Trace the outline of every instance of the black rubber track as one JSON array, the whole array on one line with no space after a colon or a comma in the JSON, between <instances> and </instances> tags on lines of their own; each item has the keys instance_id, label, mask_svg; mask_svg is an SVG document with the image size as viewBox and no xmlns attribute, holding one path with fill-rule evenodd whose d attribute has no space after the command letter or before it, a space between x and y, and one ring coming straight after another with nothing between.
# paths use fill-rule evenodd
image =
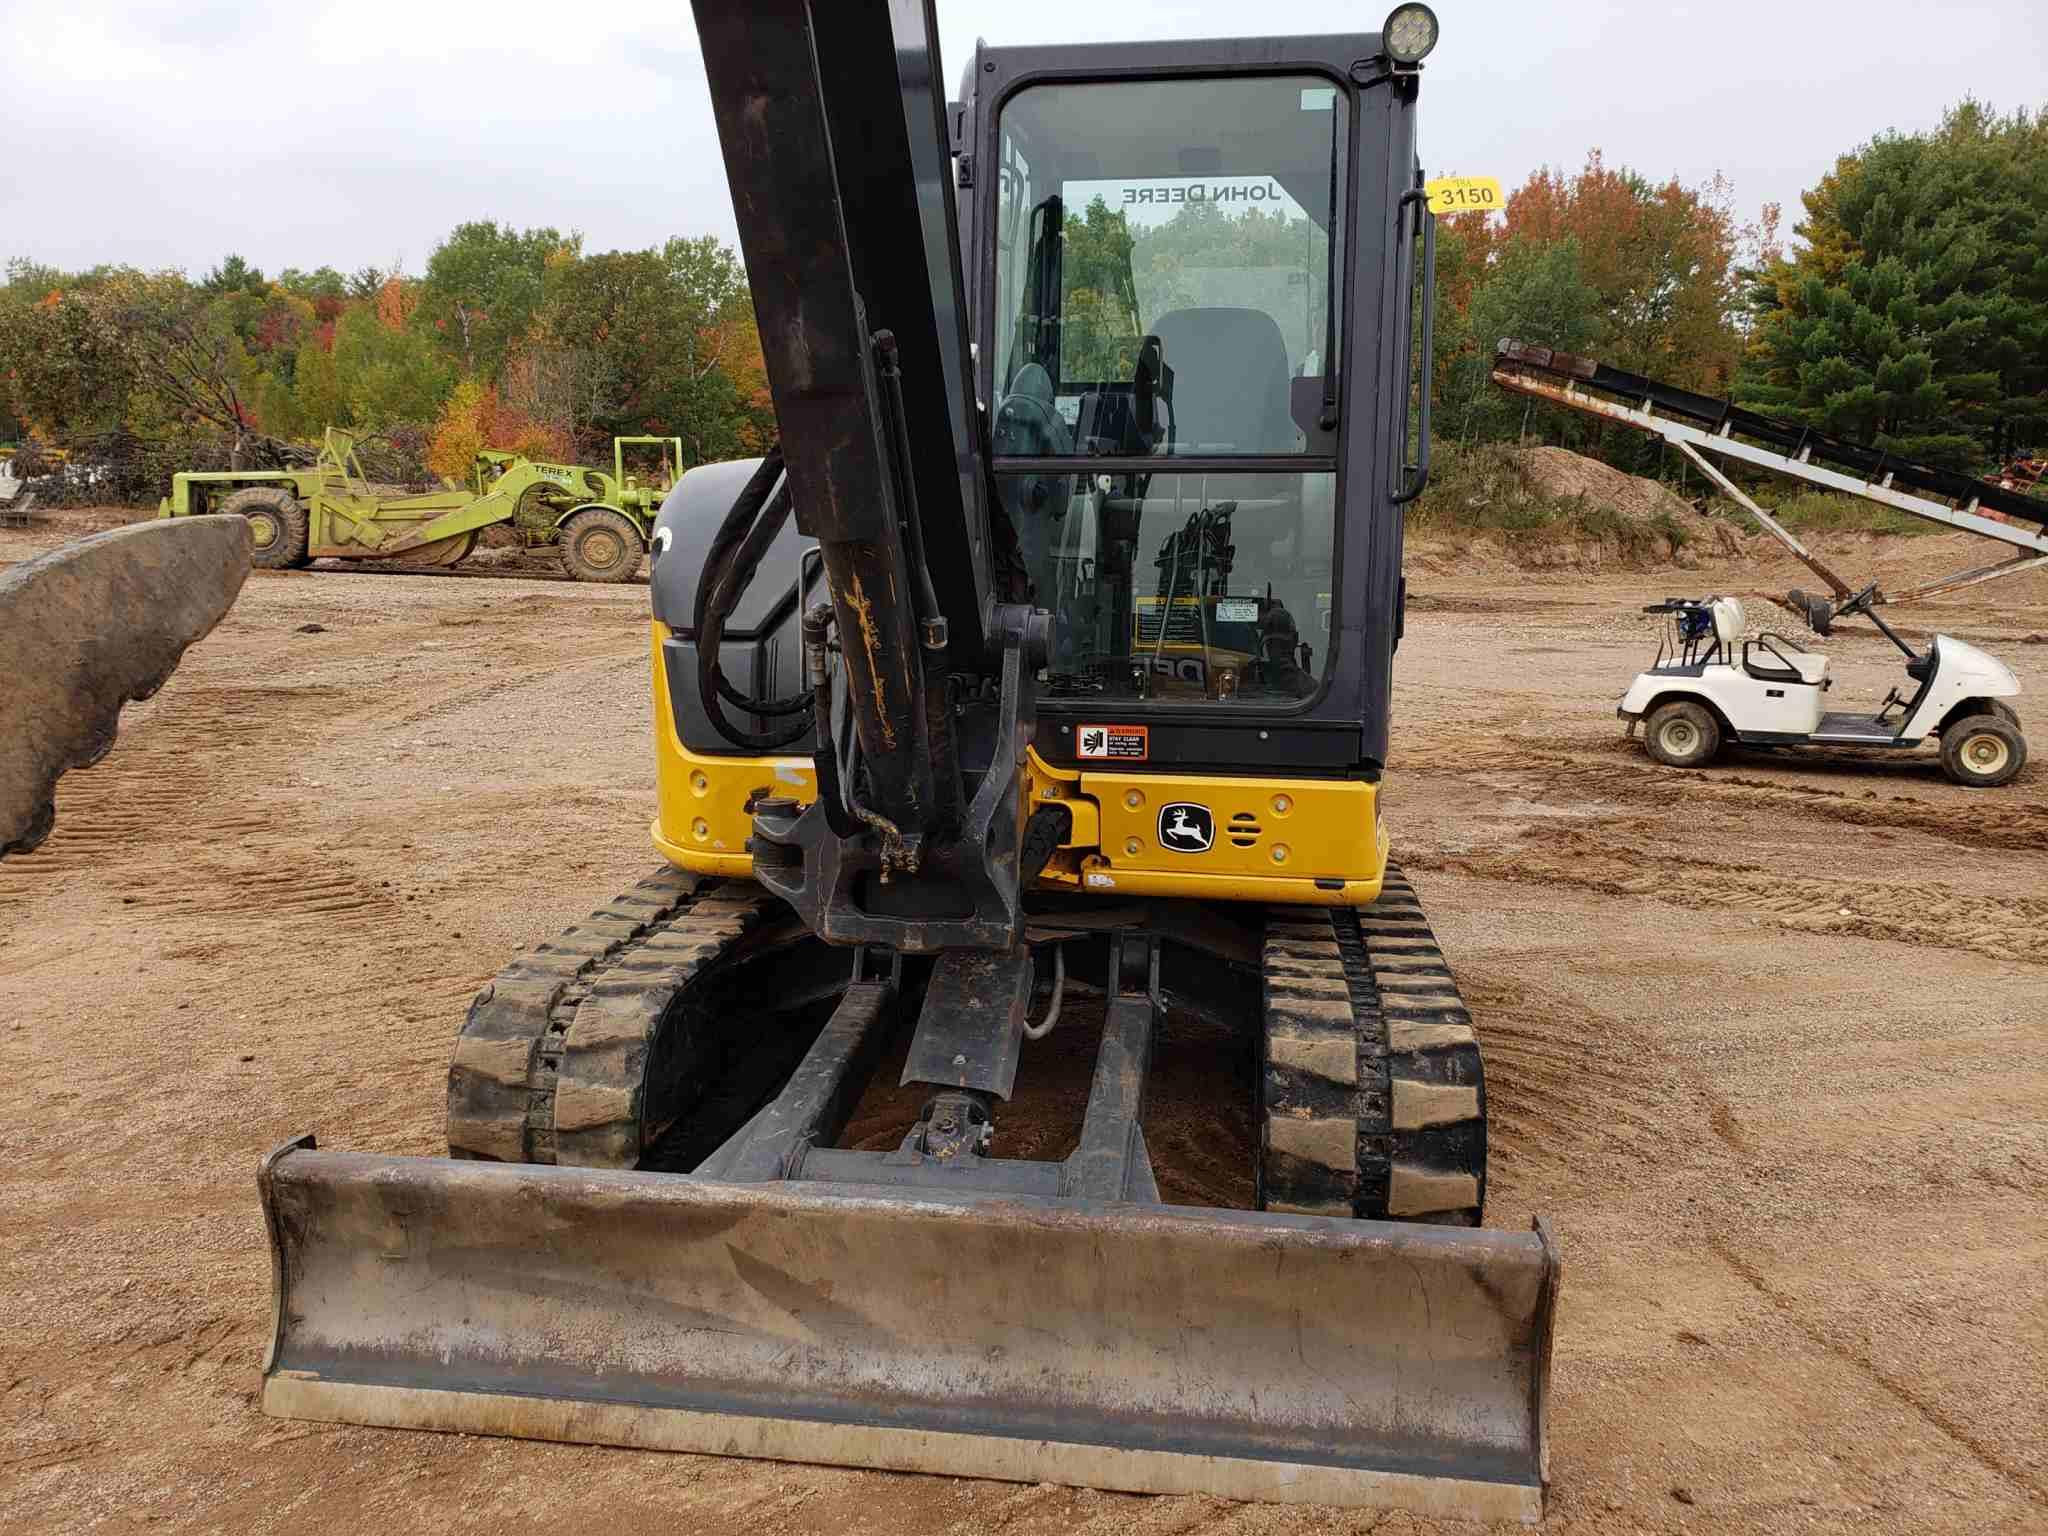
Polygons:
<instances>
[{"instance_id":1,"label":"black rubber track","mask_svg":"<svg viewBox=\"0 0 2048 1536\"><path fill-rule=\"evenodd\" d=\"M1477 1226L1483 1213L1486 1163L1485 1097L1481 1059L1472 1021L1410 883L1390 864L1380 900L1367 909L1270 908L1264 947L1265 1026L1261 1078L1260 1202L1263 1208L1316 1214Z\"/></svg>"},{"instance_id":2,"label":"black rubber track","mask_svg":"<svg viewBox=\"0 0 2048 1536\"><path fill-rule=\"evenodd\" d=\"M567 931L517 956L477 995L458 1037L449 1073L447 1130L452 1157L631 1168L662 1126L648 1124L647 1075L660 1024L689 983L732 951L781 904L753 884L708 882L666 866Z\"/></svg>"}]
</instances>

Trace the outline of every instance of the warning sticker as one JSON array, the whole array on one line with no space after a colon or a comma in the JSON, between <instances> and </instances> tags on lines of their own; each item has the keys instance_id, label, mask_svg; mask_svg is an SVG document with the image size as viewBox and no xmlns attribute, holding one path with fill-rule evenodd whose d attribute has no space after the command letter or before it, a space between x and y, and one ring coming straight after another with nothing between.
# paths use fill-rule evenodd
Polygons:
<instances>
[{"instance_id":1,"label":"warning sticker","mask_svg":"<svg viewBox=\"0 0 2048 1536\"><path fill-rule=\"evenodd\" d=\"M1144 761L1149 757L1149 728L1142 725L1083 725L1077 728L1077 756L1082 759L1095 760Z\"/></svg>"}]
</instances>

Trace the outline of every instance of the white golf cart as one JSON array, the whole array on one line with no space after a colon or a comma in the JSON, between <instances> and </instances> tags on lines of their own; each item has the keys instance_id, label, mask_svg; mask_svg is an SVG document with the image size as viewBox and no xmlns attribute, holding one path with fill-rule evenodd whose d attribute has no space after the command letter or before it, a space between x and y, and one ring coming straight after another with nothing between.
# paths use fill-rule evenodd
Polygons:
<instances>
[{"instance_id":1,"label":"white golf cart","mask_svg":"<svg viewBox=\"0 0 2048 1536\"><path fill-rule=\"evenodd\" d=\"M1832 618L1863 613L1905 654L1911 697L1894 688L1874 714L1828 711L1823 701L1831 686L1827 658L1771 631L1749 639L1743 605L1735 598L1668 599L1643 610L1667 618L1656 664L1636 678L1617 709L1631 736L1640 721L1649 756L1672 767L1695 768L1710 762L1727 742L1760 747L1840 747L1914 749L1936 739L1943 771L1961 786L1992 787L2010 782L2025 764L2027 751L2017 715L2005 701L2021 691L2007 666L1967 643L1939 634L1917 655L1874 611L1875 587L1833 610L1827 602L1794 591L1790 600L1806 609L1814 627L1825 633Z\"/></svg>"},{"instance_id":2,"label":"white golf cart","mask_svg":"<svg viewBox=\"0 0 2048 1536\"><path fill-rule=\"evenodd\" d=\"M2009 783L2025 764L2026 748L2017 717L2004 701L2021 691L2009 668L1968 644L1940 634L1918 655L1877 616L1878 603L1915 601L2048 566L2048 502L2021 489L1899 459L1888 448L1851 442L1797 421L1777 419L1583 357L1504 338L1498 343L1492 381L1500 387L1661 438L1828 585L1832 598L1791 592L1785 602L1822 636L1839 616L1866 615L1903 652L1914 688L1909 698L1895 689L1873 714L1829 712L1822 705L1830 686L1826 659L1773 632L1749 640L1741 604L1732 598L1670 599L1645 611L1668 616L1667 646L1626 693L1619 711L1631 734L1640 720L1650 756L1671 766L1700 767L1727 741L1769 748L1817 746L1910 749L1938 739L1943 769L1960 785L1993 786ZM1973 566L1899 590L1853 589L1714 462L1722 459L1775 472L1819 490L1842 494L1984 538L2012 552L1996 563Z\"/></svg>"}]
</instances>

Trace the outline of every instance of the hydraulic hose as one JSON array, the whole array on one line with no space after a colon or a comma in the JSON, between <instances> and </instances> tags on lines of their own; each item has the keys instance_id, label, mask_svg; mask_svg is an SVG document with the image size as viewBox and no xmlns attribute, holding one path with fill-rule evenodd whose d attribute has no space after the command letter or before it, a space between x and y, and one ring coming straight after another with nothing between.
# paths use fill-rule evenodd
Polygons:
<instances>
[{"instance_id":1,"label":"hydraulic hose","mask_svg":"<svg viewBox=\"0 0 2048 1536\"><path fill-rule=\"evenodd\" d=\"M849 810L841 781L839 753L833 737L830 675L827 660L827 639L836 617L831 603L821 603L806 612L801 627L806 670L814 692L813 720L815 731L813 758L818 800L825 808L828 824L836 835L844 839L859 836L867 826Z\"/></svg>"},{"instance_id":2,"label":"hydraulic hose","mask_svg":"<svg viewBox=\"0 0 2048 1536\"><path fill-rule=\"evenodd\" d=\"M784 460L778 447L767 454L724 518L710 548L697 592L694 615L698 653L698 688L708 719L723 738L748 751L773 752L796 742L810 732L813 700L809 690L783 699L752 699L739 692L725 677L719 663L724 627L792 510L783 474ZM772 717L799 715L806 717L773 731L758 734L739 727L726 716L721 700L749 713Z\"/></svg>"},{"instance_id":3,"label":"hydraulic hose","mask_svg":"<svg viewBox=\"0 0 2048 1536\"><path fill-rule=\"evenodd\" d=\"M771 492L784 474L784 457L778 445L767 453L726 514L706 554L703 574L696 591L692 628L701 631L704 626L718 575L723 572L733 551L751 528Z\"/></svg>"},{"instance_id":4,"label":"hydraulic hose","mask_svg":"<svg viewBox=\"0 0 2048 1536\"><path fill-rule=\"evenodd\" d=\"M928 565L920 511L915 496L915 480L910 470L909 455L908 420L903 398L898 344L892 330L875 331L873 340L880 365L880 376L887 398L891 418L893 458L905 503L901 513L909 535L909 552L928 648L945 649L943 614Z\"/></svg>"},{"instance_id":5,"label":"hydraulic hose","mask_svg":"<svg viewBox=\"0 0 2048 1536\"><path fill-rule=\"evenodd\" d=\"M706 614L707 627L715 630L721 643L723 626L748 588L792 512L792 503L785 483L772 493L718 578L722 590L714 595ZM736 707L767 716L784 716L803 713L811 707L811 697L807 690L779 699L753 699L736 691L719 667L715 671L720 696Z\"/></svg>"},{"instance_id":6,"label":"hydraulic hose","mask_svg":"<svg viewBox=\"0 0 2048 1536\"><path fill-rule=\"evenodd\" d=\"M1062 1010L1065 979L1064 954L1063 946L1054 944L1055 974L1049 1010L1043 1021L1035 1025L1028 1022L1024 1025L1023 1033L1026 1040L1037 1041L1046 1038L1056 1026Z\"/></svg>"},{"instance_id":7,"label":"hydraulic hose","mask_svg":"<svg viewBox=\"0 0 2048 1536\"><path fill-rule=\"evenodd\" d=\"M925 734L932 756L932 785L937 826L949 830L960 820L964 799L949 697L949 628L930 571L912 465L912 446L903 392L898 343L892 330L876 330L873 342L888 420L894 479L903 501L899 511L907 537L907 554L918 597L917 623Z\"/></svg>"}]
</instances>

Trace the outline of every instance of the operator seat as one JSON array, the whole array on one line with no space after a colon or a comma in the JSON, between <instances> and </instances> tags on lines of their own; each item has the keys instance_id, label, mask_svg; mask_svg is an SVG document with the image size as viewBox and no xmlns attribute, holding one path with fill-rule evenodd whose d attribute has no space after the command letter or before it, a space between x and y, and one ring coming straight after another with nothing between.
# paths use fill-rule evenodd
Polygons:
<instances>
[{"instance_id":1,"label":"operator seat","mask_svg":"<svg viewBox=\"0 0 2048 1536\"><path fill-rule=\"evenodd\" d=\"M1786 637L1773 633L1765 637L1778 643L1772 653L1774 657L1788 663L1802 683L1813 685L1821 684L1826 677L1829 663L1825 655L1807 651Z\"/></svg>"},{"instance_id":2,"label":"operator seat","mask_svg":"<svg viewBox=\"0 0 2048 1536\"><path fill-rule=\"evenodd\" d=\"M1226 306L1171 310L1158 317L1152 328L1172 376L1171 418L1177 452L1217 452L1248 455L1297 453L1302 437L1290 414L1290 375L1286 346L1277 322L1263 311Z\"/></svg>"}]
</instances>

